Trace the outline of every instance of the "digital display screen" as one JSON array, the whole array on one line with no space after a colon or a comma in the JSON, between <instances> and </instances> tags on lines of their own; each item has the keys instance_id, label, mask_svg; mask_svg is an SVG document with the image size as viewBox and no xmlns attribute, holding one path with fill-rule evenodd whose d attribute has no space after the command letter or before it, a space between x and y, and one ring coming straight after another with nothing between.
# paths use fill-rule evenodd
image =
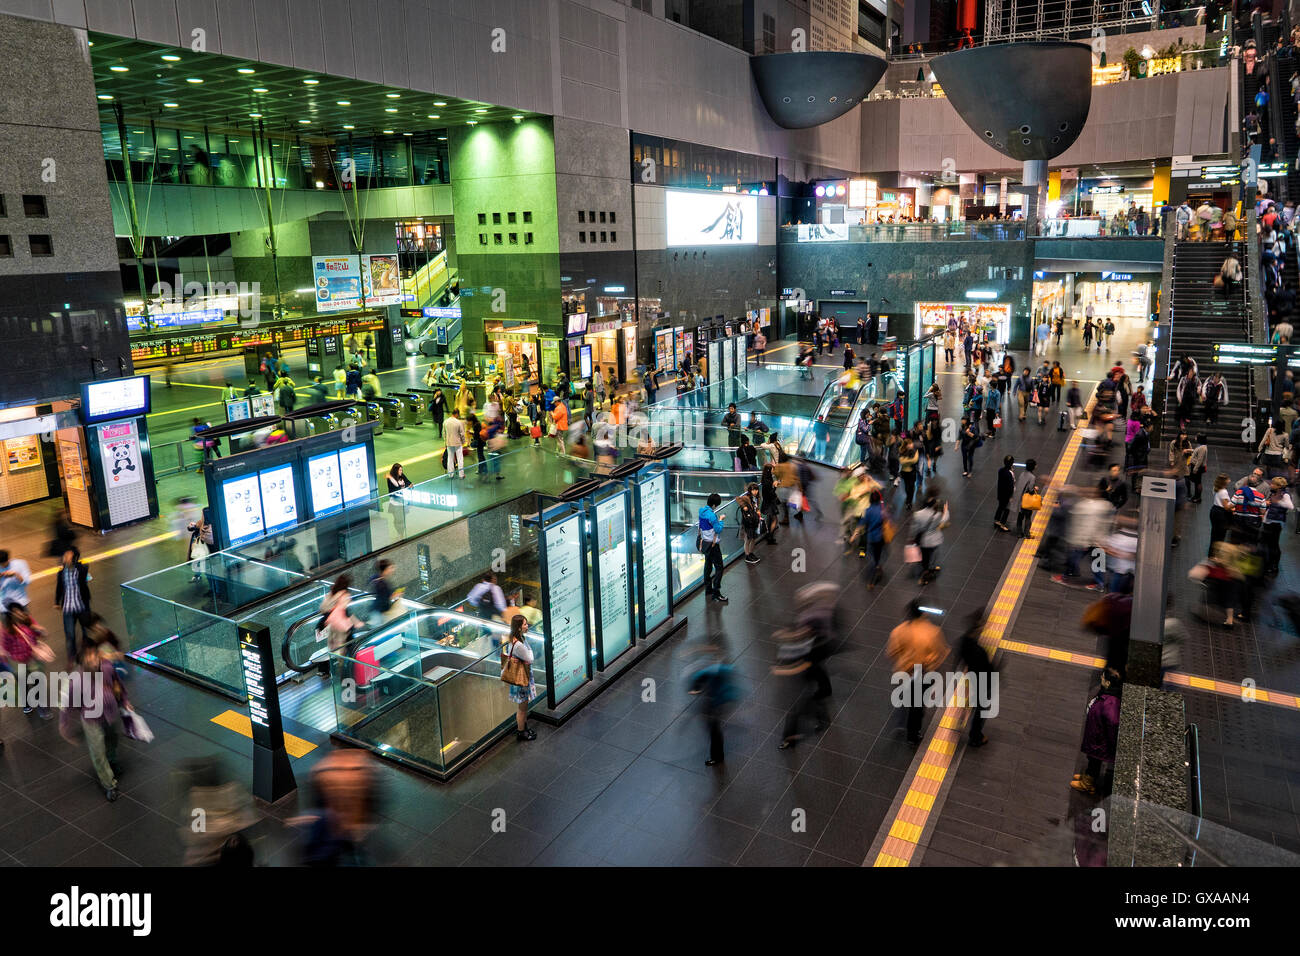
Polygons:
<instances>
[{"instance_id":1,"label":"digital display screen","mask_svg":"<svg viewBox=\"0 0 1300 956\"><path fill-rule=\"evenodd\" d=\"M742 245L758 244L758 197L746 194L693 190L665 189L667 246Z\"/></svg>"},{"instance_id":2,"label":"digital display screen","mask_svg":"<svg viewBox=\"0 0 1300 956\"><path fill-rule=\"evenodd\" d=\"M346 506L370 498L373 485L370 476L369 458L365 446L353 446L340 449L338 453L343 501Z\"/></svg>"},{"instance_id":3,"label":"digital display screen","mask_svg":"<svg viewBox=\"0 0 1300 956\"><path fill-rule=\"evenodd\" d=\"M250 416L250 400L246 398L225 402L227 418L227 422L233 422L247 420Z\"/></svg>"},{"instance_id":4,"label":"digital display screen","mask_svg":"<svg viewBox=\"0 0 1300 956\"><path fill-rule=\"evenodd\" d=\"M308 472L313 515L318 516L326 515L341 510L343 506L343 499L338 452L332 452L308 459Z\"/></svg>"},{"instance_id":5,"label":"digital display screen","mask_svg":"<svg viewBox=\"0 0 1300 956\"><path fill-rule=\"evenodd\" d=\"M588 314L584 312L572 314L568 316L567 327L567 336L581 335L587 333L588 323Z\"/></svg>"},{"instance_id":6,"label":"digital display screen","mask_svg":"<svg viewBox=\"0 0 1300 956\"><path fill-rule=\"evenodd\" d=\"M606 664L630 647L632 642L632 621L630 610L629 561L627 531L626 492L620 492L596 504L594 526L596 567L599 579L598 591L602 662Z\"/></svg>"},{"instance_id":7,"label":"digital display screen","mask_svg":"<svg viewBox=\"0 0 1300 956\"><path fill-rule=\"evenodd\" d=\"M543 529L546 581L546 593L542 605L545 617L545 634L550 643L549 652L553 676L553 701L556 705L587 681L590 667L589 643L587 633L587 603L584 584L583 565L585 561L581 538L581 526L585 518L579 513L551 524Z\"/></svg>"},{"instance_id":8,"label":"digital display screen","mask_svg":"<svg viewBox=\"0 0 1300 956\"><path fill-rule=\"evenodd\" d=\"M81 413L83 423L89 424L142 414L147 414L150 410L149 376L142 375L130 377L83 383Z\"/></svg>"},{"instance_id":9,"label":"digital display screen","mask_svg":"<svg viewBox=\"0 0 1300 956\"><path fill-rule=\"evenodd\" d=\"M275 415L274 395L270 393L260 393L249 398L251 405L252 417L263 417Z\"/></svg>"},{"instance_id":10,"label":"digital display screen","mask_svg":"<svg viewBox=\"0 0 1300 956\"><path fill-rule=\"evenodd\" d=\"M226 480L222 484L222 497L229 541L232 547L257 538L265 534L265 530L258 475L249 475Z\"/></svg>"},{"instance_id":11,"label":"digital display screen","mask_svg":"<svg viewBox=\"0 0 1300 956\"><path fill-rule=\"evenodd\" d=\"M590 378L592 374L592 346L584 345L579 348L579 366L580 364L579 377L582 379Z\"/></svg>"},{"instance_id":12,"label":"digital display screen","mask_svg":"<svg viewBox=\"0 0 1300 956\"><path fill-rule=\"evenodd\" d=\"M273 534L295 526L298 521L295 484L293 467L287 464L276 468L260 471L259 478L263 513L267 534Z\"/></svg>"}]
</instances>

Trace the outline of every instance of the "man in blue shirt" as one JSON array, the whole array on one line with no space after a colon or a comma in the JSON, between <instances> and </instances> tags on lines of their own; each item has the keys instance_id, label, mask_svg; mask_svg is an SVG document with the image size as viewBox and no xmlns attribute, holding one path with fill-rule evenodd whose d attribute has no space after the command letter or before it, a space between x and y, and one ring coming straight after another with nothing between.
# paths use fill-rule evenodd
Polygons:
<instances>
[{"instance_id":1,"label":"man in blue shirt","mask_svg":"<svg viewBox=\"0 0 1300 956\"><path fill-rule=\"evenodd\" d=\"M724 524L723 519L715 510L722 502L721 496L716 492L709 495L705 506L698 511L700 547L705 557L704 578L706 600L711 599L720 603L728 603L728 599L720 593L720 583L723 572L723 556L720 539Z\"/></svg>"},{"instance_id":2,"label":"man in blue shirt","mask_svg":"<svg viewBox=\"0 0 1300 956\"><path fill-rule=\"evenodd\" d=\"M27 588L31 575L28 563L20 559L11 559L8 550L0 550L0 611L7 610L11 604L26 608L28 603Z\"/></svg>"}]
</instances>

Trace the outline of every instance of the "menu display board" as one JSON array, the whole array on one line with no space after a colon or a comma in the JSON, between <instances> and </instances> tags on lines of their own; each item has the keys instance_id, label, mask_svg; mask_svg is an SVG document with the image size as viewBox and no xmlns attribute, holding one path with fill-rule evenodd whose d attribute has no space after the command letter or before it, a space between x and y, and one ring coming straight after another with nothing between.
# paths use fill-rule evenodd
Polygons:
<instances>
[{"instance_id":1,"label":"menu display board","mask_svg":"<svg viewBox=\"0 0 1300 956\"><path fill-rule=\"evenodd\" d=\"M313 515L317 517L339 511L343 506L343 499L338 452L325 453L308 459L308 475Z\"/></svg>"},{"instance_id":2,"label":"menu display board","mask_svg":"<svg viewBox=\"0 0 1300 956\"><path fill-rule=\"evenodd\" d=\"M12 473L32 468L39 467L42 463L39 438L35 434L7 439L4 443L4 450L8 473Z\"/></svg>"},{"instance_id":3,"label":"menu display board","mask_svg":"<svg viewBox=\"0 0 1300 956\"><path fill-rule=\"evenodd\" d=\"M90 424L147 413L150 409L149 376L142 375L115 379L88 382L82 384L81 416L83 424Z\"/></svg>"},{"instance_id":4,"label":"menu display board","mask_svg":"<svg viewBox=\"0 0 1300 956\"><path fill-rule=\"evenodd\" d=\"M551 663L550 703L554 707L586 682L590 672L590 658L587 631L587 608L581 527L585 515L576 513L545 526L541 534L543 553L545 634L550 643L548 659Z\"/></svg>"},{"instance_id":5,"label":"menu display board","mask_svg":"<svg viewBox=\"0 0 1300 956\"><path fill-rule=\"evenodd\" d=\"M349 505L370 498L374 486L370 474L369 456L364 444L342 448L338 453L343 503Z\"/></svg>"},{"instance_id":6,"label":"menu display board","mask_svg":"<svg viewBox=\"0 0 1300 956\"><path fill-rule=\"evenodd\" d=\"M259 476L261 502L266 534L274 534L295 526L298 521L294 472L292 465L287 464L276 468L260 471Z\"/></svg>"},{"instance_id":7,"label":"menu display board","mask_svg":"<svg viewBox=\"0 0 1300 956\"><path fill-rule=\"evenodd\" d=\"M661 471L639 481L637 485L638 500L641 625L643 636L665 622L671 614L671 570L669 564L669 538L667 496L668 474Z\"/></svg>"},{"instance_id":8,"label":"menu display board","mask_svg":"<svg viewBox=\"0 0 1300 956\"><path fill-rule=\"evenodd\" d=\"M632 645L632 626L629 579L628 528L626 492L621 491L595 504L593 525L594 543L593 553L596 575L596 593L600 643L599 656L602 668Z\"/></svg>"},{"instance_id":9,"label":"menu display board","mask_svg":"<svg viewBox=\"0 0 1300 956\"><path fill-rule=\"evenodd\" d=\"M222 495L229 542L233 546L255 539L265 534L258 475L248 475L226 480L222 485Z\"/></svg>"}]
</instances>

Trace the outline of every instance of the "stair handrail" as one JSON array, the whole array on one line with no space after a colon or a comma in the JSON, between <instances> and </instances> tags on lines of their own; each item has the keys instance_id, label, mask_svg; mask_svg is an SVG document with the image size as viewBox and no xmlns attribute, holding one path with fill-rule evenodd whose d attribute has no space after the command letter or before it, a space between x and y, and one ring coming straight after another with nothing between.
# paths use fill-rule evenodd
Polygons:
<instances>
[{"instance_id":1,"label":"stair handrail","mask_svg":"<svg viewBox=\"0 0 1300 956\"><path fill-rule=\"evenodd\" d=\"M1252 202L1245 211L1244 232L1248 265L1241 289L1246 298L1247 341L1253 344L1267 345L1271 337L1261 281L1262 269L1256 208ZM1272 412L1270 403L1259 404L1261 395L1271 397L1272 392L1269 381L1269 366L1251 365L1248 378L1251 392L1248 397L1248 414L1255 422L1257 434L1262 435L1266 429Z\"/></svg>"},{"instance_id":2,"label":"stair handrail","mask_svg":"<svg viewBox=\"0 0 1300 956\"><path fill-rule=\"evenodd\" d=\"M1269 98L1270 127L1269 134L1276 144L1278 152L1284 155L1283 142L1284 144L1283 128L1284 118L1282 110L1282 92L1279 58L1274 50L1269 50L1266 55L1268 66L1268 74L1272 91ZM1289 197L1285 177L1278 177L1275 181L1280 183L1282 195L1279 201L1294 197ZM1288 88L1286 95L1291 95Z\"/></svg>"}]
</instances>

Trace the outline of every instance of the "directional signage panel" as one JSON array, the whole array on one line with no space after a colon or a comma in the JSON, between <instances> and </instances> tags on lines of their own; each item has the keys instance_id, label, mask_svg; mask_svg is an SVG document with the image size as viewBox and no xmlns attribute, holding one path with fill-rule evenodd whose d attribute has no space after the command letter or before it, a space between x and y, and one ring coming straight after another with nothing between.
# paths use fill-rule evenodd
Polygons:
<instances>
[{"instance_id":1,"label":"directional signage panel","mask_svg":"<svg viewBox=\"0 0 1300 956\"><path fill-rule=\"evenodd\" d=\"M583 514L576 513L542 527L545 635L550 644L548 658L551 668L551 706L555 706L584 684L590 677L590 659L582 534Z\"/></svg>"}]
</instances>

